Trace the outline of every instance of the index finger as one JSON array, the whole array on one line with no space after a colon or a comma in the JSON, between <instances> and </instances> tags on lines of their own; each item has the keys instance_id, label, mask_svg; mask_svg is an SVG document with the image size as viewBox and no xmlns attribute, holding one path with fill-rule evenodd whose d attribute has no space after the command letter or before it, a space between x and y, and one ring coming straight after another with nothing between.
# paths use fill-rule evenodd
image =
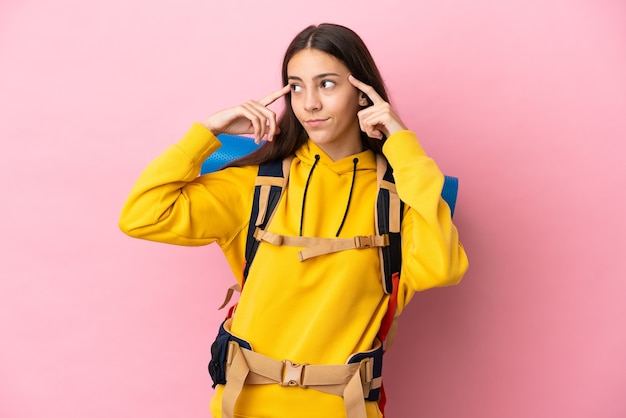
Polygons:
<instances>
[{"instance_id":1,"label":"index finger","mask_svg":"<svg viewBox=\"0 0 626 418\"><path fill-rule=\"evenodd\" d=\"M291 88L291 85L287 85L285 86L279 90L272 93L271 93L258 102L264 106L268 106L274 102L281 97L290 92Z\"/></svg>"},{"instance_id":2,"label":"index finger","mask_svg":"<svg viewBox=\"0 0 626 418\"><path fill-rule=\"evenodd\" d=\"M373 87L357 79L350 74L347 79L358 89L367 95L371 100L373 104L384 103L385 101L376 91Z\"/></svg>"}]
</instances>

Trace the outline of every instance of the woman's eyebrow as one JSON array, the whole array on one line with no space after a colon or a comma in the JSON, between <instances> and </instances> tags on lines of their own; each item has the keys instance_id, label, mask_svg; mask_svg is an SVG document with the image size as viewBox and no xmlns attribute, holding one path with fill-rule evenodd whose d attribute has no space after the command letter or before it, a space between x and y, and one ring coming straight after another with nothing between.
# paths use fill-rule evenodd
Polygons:
<instances>
[{"instance_id":1,"label":"woman's eyebrow","mask_svg":"<svg viewBox=\"0 0 626 418\"><path fill-rule=\"evenodd\" d=\"M340 75L336 73L332 73L328 72L330 73L324 73L314 76L313 79L318 79L325 78L330 76L334 76L339 77ZM302 78L301 78L297 76L288 76L288 80L291 80L302 81Z\"/></svg>"}]
</instances>

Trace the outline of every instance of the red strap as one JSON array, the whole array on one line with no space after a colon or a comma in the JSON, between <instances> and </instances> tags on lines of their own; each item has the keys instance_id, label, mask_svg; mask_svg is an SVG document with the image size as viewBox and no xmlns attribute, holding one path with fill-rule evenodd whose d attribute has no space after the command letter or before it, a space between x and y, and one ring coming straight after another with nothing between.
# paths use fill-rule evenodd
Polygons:
<instances>
[{"instance_id":1,"label":"red strap","mask_svg":"<svg viewBox=\"0 0 626 418\"><path fill-rule=\"evenodd\" d=\"M227 316L227 318L232 318L237 307L238 303L239 302L235 303L229 308L229 310ZM243 292L243 288L245 284L245 278L243 278L241 282L240 289L240 293ZM246 264L246 260L244 260L242 271L245 269Z\"/></svg>"},{"instance_id":2,"label":"red strap","mask_svg":"<svg viewBox=\"0 0 626 418\"><path fill-rule=\"evenodd\" d=\"M386 403L386 396L384 388L384 383L381 383L380 392L378 403L379 410L380 410L384 418L384 411Z\"/></svg>"},{"instance_id":3,"label":"red strap","mask_svg":"<svg viewBox=\"0 0 626 418\"><path fill-rule=\"evenodd\" d=\"M378 338L383 342L385 341L390 328L394 319L397 307L397 302L399 282L399 273L397 272L392 274L392 293L389 299L387 311L382 321L380 329L379 328Z\"/></svg>"},{"instance_id":4,"label":"red strap","mask_svg":"<svg viewBox=\"0 0 626 418\"><path fill-rule=\"evenodd\" d=\"M236 303L230 307L228 313L227 318L232 318L235 310L237 306L237 303Z\"/></svg>"}]
</instances>

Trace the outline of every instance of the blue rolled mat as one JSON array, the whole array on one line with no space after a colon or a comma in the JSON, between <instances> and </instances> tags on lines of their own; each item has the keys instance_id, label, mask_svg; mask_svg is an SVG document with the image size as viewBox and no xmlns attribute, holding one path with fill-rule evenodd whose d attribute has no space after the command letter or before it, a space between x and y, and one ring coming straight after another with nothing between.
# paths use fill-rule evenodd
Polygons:
<instances>
[{"instance_id":1,"label":"blue rolled mat","mask_svg":"<svg viewBox=\"0 0 626 418\"><path fill-rule=\"evenodd\" d=\"M254 151L259 148L262 144L256 144L253 139L245 136L221 134L217 136L222 144L222 146L204 161L201 170L201 174L204 174L218 170L228 163L229 163Z\"/></svg>"}]
</instances>

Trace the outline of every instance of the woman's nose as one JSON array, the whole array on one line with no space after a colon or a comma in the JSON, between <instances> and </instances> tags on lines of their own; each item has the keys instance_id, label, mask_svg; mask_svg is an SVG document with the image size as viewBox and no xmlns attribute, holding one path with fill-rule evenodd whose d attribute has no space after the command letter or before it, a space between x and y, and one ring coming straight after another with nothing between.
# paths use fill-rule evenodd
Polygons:
<instances>
[{"instance_id":1,"label":"woman's nose","mask_svg":"<svg viewBox=\"0 0 626 418\"><path fill-rule=\"evenodd\" d=\"M321 101L319 100L319 96L317 92L314 90L308 90L306 94L304 105L305 110L308 111L313 111L321 109Z\"/></svg>"}]
</instances>

